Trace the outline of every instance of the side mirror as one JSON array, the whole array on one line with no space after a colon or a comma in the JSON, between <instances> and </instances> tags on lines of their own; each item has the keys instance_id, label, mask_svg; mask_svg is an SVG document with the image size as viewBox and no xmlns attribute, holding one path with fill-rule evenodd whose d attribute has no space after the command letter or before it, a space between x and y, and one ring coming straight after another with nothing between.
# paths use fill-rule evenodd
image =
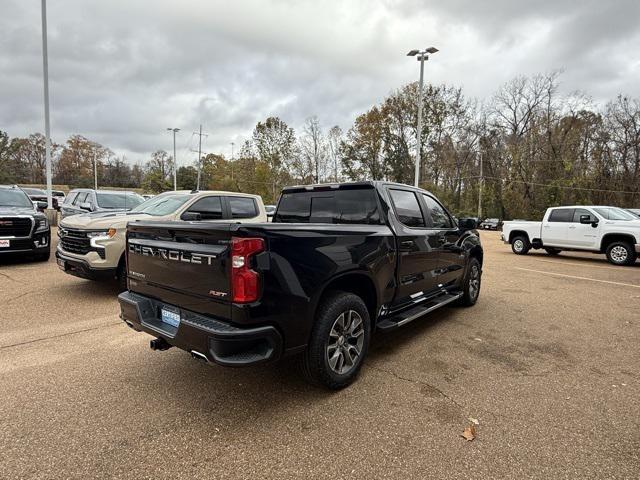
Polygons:
<instances>
[{"instance_id":1,"label":"side mirror","mask_svg":"<svg viewBox=\"0 0 640 480\"><path fill-rule=\"evenodd\" d=\"M462 230L471 230L477 228L477 223L475 219L471 218L463 218L458 220L458 225L461 231Z\"/></svg>"},{"instance_id":2,"label":"side mirror","mask_svg":"<svg viewBox=\"0 0 640 480\"><path fill-rule=\"evenodd\" d=\"M38 210L44 211L48 207L48 203L43 201L36 201L35 203Z\"/></svg>"},{"instance_id":3,"label":"side mirror","mask_svg":"<svg viewBox=\"0 0 640 480\"><path fill-rule=\"evenodd\" d=\"M86 211L91 212L93 209L90 203L86 202L84 202L79 204L79 208Z\"/></svg>"},{"instance_id":4,"label":"side mirror","mask_svg":"<svg viewBox=\"0 0 640 480\"><path fill-rule=\"evenodd\" d=\"M591 215L580 215L580 223L583 224L590 224L595 228L598 224L598 220L596 219L592 219Z\"/></svg>"},{"instance_id":5,"label":"side mirror","mask_svg":"<svg viewBox=\"0 0 640 480\"><path fill-rule=\"evenodd\" d=\"M181 219L185 221L200 221L201 219L201 214L196 212L186 212L182 214Z\"/></svg>"}]
</instances>

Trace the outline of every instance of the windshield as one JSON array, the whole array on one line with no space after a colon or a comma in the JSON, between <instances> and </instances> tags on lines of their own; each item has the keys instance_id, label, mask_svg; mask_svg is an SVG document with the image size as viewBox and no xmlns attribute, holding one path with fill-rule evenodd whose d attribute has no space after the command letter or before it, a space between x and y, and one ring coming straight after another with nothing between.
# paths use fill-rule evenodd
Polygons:
<instances>
[{"instance_id":1,"label":"windshield","mask_svg":"<svg viewBox=\"0 0 640 480\"><path fill-rule=\"evenodd\" d=\"M101 193L96 193L98 206L102 208L115 209L130 209L137 206L145 200L140 195L131 192L115 193Z\"/></svg>"},{"instance_id":2,"label":"windshield","mask_svg":"<svg viewBox=\"0 0 640 480\"><path fill-rule=\"evenodd\" d=\"M46 195L46 192L44 190L35 188L24 188L23 190L29 195L39 195L37 196L44 195L42 196Z\"/></svg>"},{"instance_id":3,"label":"windshield","mask_svg":"<svg viewBox=\"0 0 640 480\"><path fill-rule=\"evenodd\" d=\"M133 213L142 213L154 216L161 216L168 215L175 212L180 207L189 200L192 196L187 194L183 195L170 195L154 197L137 206L130 211Z\"/></svg>"},{"instance_id":4,"label":"windshield","mask_svg":"<svg viewBox=\"0 0 640 480\"><path fill-rule=\"evenodd\" d=\"M21 191L16 189L8 190L4 189L0 189L0 206L17 207L27 207L32 208L33 204L27 195L26 195Z\"/></svg>"},{"instance_id":5,"label":"windshield","mask_svg":"<svg viewBox=\"0 0 640 480\"><path fill-rule=\"evenodd\" d=\"M611 220L623 220L621 221L637 220L637 217L636 217L622 209L613 207L607 207L605 208L602 207L593 209L599 214L606 219Z\"/></svg>"}]
</instances>

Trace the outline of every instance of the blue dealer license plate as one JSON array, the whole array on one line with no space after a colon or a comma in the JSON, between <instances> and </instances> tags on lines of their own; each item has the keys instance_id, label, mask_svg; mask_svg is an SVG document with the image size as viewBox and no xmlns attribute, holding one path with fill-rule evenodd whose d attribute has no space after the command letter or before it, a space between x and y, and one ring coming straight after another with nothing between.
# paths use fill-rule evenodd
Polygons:
<instances>
[{"instance_id":1,"label":"blue dealer license plate","mask_svg":"<svg viewBox=\"0 0 640 480\"><path fill-rule=\"evenodd\" d=\"M177 328L180 323L180 313L175 311L169 310L165 308L161 308L161 321Z\"/></svg>"}]
</instances>

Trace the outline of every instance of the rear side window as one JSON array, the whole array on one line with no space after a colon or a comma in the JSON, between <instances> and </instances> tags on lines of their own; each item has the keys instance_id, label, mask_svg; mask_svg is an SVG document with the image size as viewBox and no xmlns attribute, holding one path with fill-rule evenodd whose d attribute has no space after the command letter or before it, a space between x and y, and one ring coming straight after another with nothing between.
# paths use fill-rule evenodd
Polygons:
<instances>
[{"instance_id":1,"label":"rear side window","mask_svg":"<svg viewBox=\"0 0 640 480\"><path fill-rule=\"evenodd\" d=\"M228 200L232 218L252 218L257 216L257 210L255 202L253 198L232 196L227 198Z\"/></svg>"},{"instance_id":2,"label":"rear side window","mask_svg":"<svg viewBox=\"0 0 640 480\"><path fill-rule=\"evenodd\" d=\"M451 228L452 224L451 220L448 214L444 208L433 198L427 195L423 195L424 200L429 210L429 213L431 217L433 228Z\"/></svg>"},{"instance_id":3,"label":"rear side window","mask_svg":"<svg viewBox=\"0 0 640 480\"><path fill-rule=\"evenodd\" d=\"M391 189L389 191L394 205L396 214L401 223L410 227L425 227L425 223L416 195L410 191Z\"/></svg>"},{"instance_id":4,"label":"rear side window","mask_svg":"<svg viewBox=\"0 0 640 480\"><path fill-rule=\"evenodd\" d=\"M218 220L223 219L223 214L221 197L215 196L202 198L194 203L187 211L200 214L202 220Z\"/></svg>"},{"instance_id":5,"label":"rear side window","mask_svg":"<svg viewBox=\"0 0 640 480\"><path fill-rule=\"evenodd\" d=\"M548 220L550 222L573 222L574 209L554 209L551 213Z\"/></svg>"},{"instance_id":6,"label":"rear side window","mask_svg":"<svg viewBox=\"0 0 640 480\"><path fill-rule=\"evenodd\" d=\"M376 197L376 191L372 188L359 188L328 191L294 192L283 194L279 202L274 222L287 223L319 223L342 224L381 224L381 220Z\"/></svg>"}]
</instances>

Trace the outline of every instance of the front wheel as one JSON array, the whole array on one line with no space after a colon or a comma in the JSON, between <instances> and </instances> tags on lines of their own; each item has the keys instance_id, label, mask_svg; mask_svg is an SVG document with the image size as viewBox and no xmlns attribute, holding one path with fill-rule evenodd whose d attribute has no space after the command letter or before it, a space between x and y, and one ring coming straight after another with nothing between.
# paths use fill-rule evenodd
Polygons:
<instances>
[{"instance_id":1,"label":"front wheel","mask_svg":"<svg viewBox=\"0 0 640 480\"><path fill-rule=\"evenodd\" d=\"M636 259L636 254L631 244L622 241L618 241L610 244L607 248L606 255L609 262L615 265L630 265L634 263Z\"/></svg>"},{"instance_id":2,"label":"front wheel","mask_svg":"<svg viewBox=\"0 0 640 480\"><path fill-rule=\"evenodd\" d=\"M308 346L302 357L302 369L305 376L310 382L323 385L331 389L340 389L346 387L354 381L362 365L368 349L370 333L370 320L368 311L361 298L351 293L341 292L333 292L325 297L318 307L315 323Z\"/></svg>"},{"instance_id":3,"label":"front wheel","mask_svg":"<svg viewBox=\"0 0 640 480\"><path fill-rule=\"evenodd\" d=\"M457 304L461 306L471 306L476 303L480 293L482 269L479 261L475 258L471 258L469 261L469 265L467 275L464 281L463 288L463 295L457 300Z\"/></svg>"}]
</instances>

